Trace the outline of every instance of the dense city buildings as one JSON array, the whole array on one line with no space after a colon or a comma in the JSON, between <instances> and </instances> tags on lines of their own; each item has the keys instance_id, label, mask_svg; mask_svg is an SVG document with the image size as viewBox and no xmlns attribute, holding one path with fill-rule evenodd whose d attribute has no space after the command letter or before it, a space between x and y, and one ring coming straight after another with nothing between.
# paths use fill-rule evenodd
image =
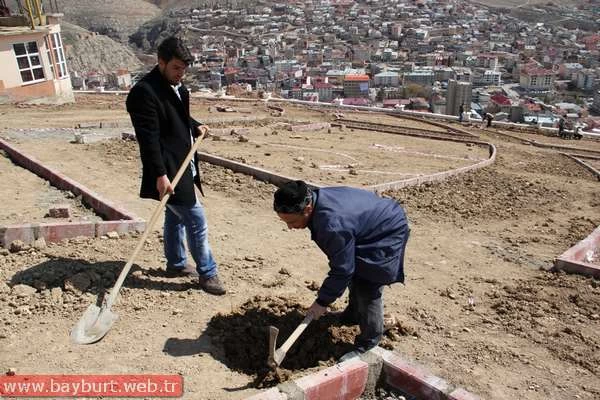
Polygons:
<instances>
[{"instance_id":1,"label":"dense city buildings","mask_svg":"<svg viewBox=\"0 0 600 400\"><path fill-rule=\"evenodd\" d=\"M572 121L575 109L579 120L592 125L600 108L594 100L598 87L600 67L600 23L595 18L600 9L594 2L583 2L576 7L551 2L527 4L511 9L488 3L473 3L454 0L301 0L281 2L259 1L217 1L200 0L170 10L168 14L144 31L130 37L130 44L153 54L156 41L149 43L151 33L173 28L173 34L183 35L191 46L195 61L187 78L191 90L217 94L249 92L268 93L273 97L342 104L357 104L456 115L461 104L476 119L493 112L495 121L537 123L569 116ZM109 72L70 73L74 89L128 89L139 75L120 68Z\"/></svg>"},{"instance_id":2,"label":"dense city buildings","mask_svg":"<svg viewBox=\"0 0 600 400\"><path fill-rule=\"evenodd\" d=\"M594 24L585 25L532 23L509 9L493 8L457 1L410 1L406 0L350 1L323 0L282 2L269 7L237 4L228 9L216 3L209 13L194 8L179 16L188 29L204 34L194 45L200 68L192 78L200 88L215 89L216 74L211 80L200 78L207 67L220 76L224 87L232 83L249 84L252 90L268 92L275 96L314 101L402 108L457 116L461 105L476 118L488 112L495 113L496 120L532 123L567 115L561 104L576 104L582 119L598 108L592 108L598 77L600 36L596 32ZM536 6L545 13L583 22L593 11L591 7L568 8L549 3ZM241 72L234 76L224 72L235 67Z\"/></svg>"}]
</instances>

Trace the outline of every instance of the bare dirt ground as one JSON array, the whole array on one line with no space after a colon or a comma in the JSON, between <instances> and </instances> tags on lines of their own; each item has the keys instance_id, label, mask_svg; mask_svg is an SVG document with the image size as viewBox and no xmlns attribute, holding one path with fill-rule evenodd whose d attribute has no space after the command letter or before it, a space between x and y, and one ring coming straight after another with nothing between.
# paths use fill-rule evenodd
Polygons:
<instances>
[{"instance_id":1,"label":"bare dirt ground","mask_svg":"<svg viewBox=\"0 0 600 400\"><path fill-rule=\"evenodd\" d=\"M443 132L448 131L441 127L423 122L407 119L406 118L400 119L397 117L379 113L361 112L354 112L352 113L340 113L343 117L345 119L361 122L367 122L403 126L408 126L420 129L425 129L437 132ZM331 116L331 112L324 112L325 115Z\"/></svg>"},{"instance_id":2,"label":"bare dirt ground","mask_svg":"<svg viewBox=\"0 0 600 400\"><path fill-rule=\"evenodd\" d=\"M14 165L5 153L0 151L0 180L6 188L10 188L10 195L3 197L0 212L0 226L18 223L43 223L58 222L93 221L102 219L95 215L94 211L83 206L80 200L70 193L62 191L50 186L48 182L38 177L27 170ZM70 218L53 218L49 213L49 209L58 207L68 207L70 211Z\"/></svg>"},{"instance_id":3,"label":"bare dirt ground","mask_svg":"<svg viewBox=\"0 0 600 400\"><path fill-rule=\"evenodd\" d=\"M254 129L248 134L242 137L234 136L225 137L219 136L220 140L207 142L203 147L203 151L230 159L254 165L289 176L294 176L325 185L343 184L359 186L365 186L400 180L443 171L473 164L488 158L488 149L470 144L438 141L353 129L342 130L334 128L304 133L299 133L265 127L261 129Z\"/></svg>"},{"instance_id":4,"label":"bare dirt ground","mask_svg":"<svg viewBox=\"0 0 600 400\"><path fill-rule=\"evenodd\" d=\"M558 146L562 146L568 148L570 152L577 153L578 149L590 150L593 151L600 152L600 140L566 140L556 136L549 136L527 132L506 132L511 136L520 138L537 143ZM496 132L502 133L502 130L495 128L486 128L486 132L492 135Z\"/></svg>"},{"instance_id":5,"label":"bare dirt ground","mask_svg":"<svg viewBox=\"0 0 600 400\"><path fill-rule=\"evenodd\" d=\"M345 351L356 330L335 326L330 316L306 331L277 377L265 377L261 360L266 360L267 324L278 326L283 337L301 320L302 310L314 300L315 290L327 272L326 259L310 240L308 231L288 231L271 210L275 187L218 167L203 165L211 244L229 292L225 297L213 297L197 289L190 280L164 278L161 228L157 227L145 245L115 307L121 318L102 341L89 347L69 344L68 331L101 291L110 288L135 246L139 235L129 235L118 239L75 239L17 253L0 253L0 369L16 368L17 373L178 373L184 376L186 399L242 399L273 380L300 376L332 362ZM406 260L407 286L395 285L385 290L386 312L395 314L399 321L383 343L451 382L488 399L533 399L564 398L597 399L600 395L600 339L600 283L595 279L549 272L554 258L600 225L600 194L596 178L572 161L552 151L523 145L494 134L481 136L498 147L498 161L490 167L445 182L385 193L404 204L413 227ZM128 122L121 98L86 96L76 105L54 107L43 106L20 108L0 105L0 135L27 152L147 220L157 203L138 199L139 161L135 142L112 140L82 145L71 144L72 130L39 136L39 127L70 128L81 122ZM275 122L261 103L256 105L256 120L230 124L260 130ZM287 121L315 121L329 118L321 113L292 107L284 114ZM194 99L192 114L204 120L223 116L208 112L209 103ZM373 134L355 131L352 137L362 147ZM394 136L390 140L403 147L409 138ZM5 187L2 199L15 197L14 189ZM408 163L406 156L398 153L399 163ZM263 146L250 156L260 158ZM335 304L338 309L345 305L342 299ZM207 146L227 144L206 141Z\"/></svg>"}]
</instances>

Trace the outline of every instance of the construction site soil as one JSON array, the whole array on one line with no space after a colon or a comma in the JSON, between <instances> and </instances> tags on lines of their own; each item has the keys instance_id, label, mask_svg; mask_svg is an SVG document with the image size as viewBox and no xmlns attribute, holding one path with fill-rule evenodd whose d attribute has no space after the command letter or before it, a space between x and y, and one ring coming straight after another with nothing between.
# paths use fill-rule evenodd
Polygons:
<instances>
[{"instance_id":1,"label":"construction site soil","mask_svg":"<svg viewBox=\"0 0 600 400\"><path fill-rule=\"evenodd\" d=\"M358 328L339 326L331 313L310 325L276 372L267 373L268 325L280 328L280 342L298 325L328 270L326 258L311 241L307 231L289 231L271 210L274 186L223 168L202 164L206 197L201 198L207 213L211 243L227 293L224 297L209 296L187 278L169 278L163 273L162 230L158 224L145 243L113 309L121 316L104 340L89 346L72 345L68 333L87 307L112 286L141 235L136 233L110 238L77 238L12 252L0 249L0 368L18 373L172 373L184 376L186 399L241 399L280 381L303 376L332 363L348 349ZM555 150L542 149L475 127L464 127L498 148L496 163L442 182L384 192L404 205L413 228L406 255L406 285L393 285L384 291L385 311L398 319L381 345L404 355L452 383L488 399L598 398L600 394L600 281L552 271L553 259L600 225L600 193L596 176ZM116 138L85 144L72 143L76 125L104 122L123 127L87 130L90 135L116 137L130 129L121 96L78 95L76 104L57 106L0 106L0 136L24 152L147 220L157 203L138 198L140 167L136 142ZM368 143L383 143L424 153L481 158L486 154L467 146L357 130L343 134L303 132L310 140L271 135L275 123L334 122L333 114L286 105L284 117L275 118L261 101L242 104L254 113L216 113L212 101L193 99L192 114L222 129L249 128L248 137L284 143L299 140L318 149L349 152L362 164L368 159ZM53 191L1 157L3 192L2 223L27 223L44 214ZM205 140L202 151L214 150L227 157L244 147L238 156L272 169L337 185L342 176L353 178L350 171L321 176L318 168L289 169L299 155L309 164L344 164L334 157L313 160L315 153L279 152L264 157L265 149L246 142ZM428 173L465 164L426 155L414 161L409 154L397 153L394 168L401 172ZM423 129L426 123L391 117L383 123ZM562 142L588 149L600 150L598 141ZM344 112L346 118L383 120L373 114ZM345 307L345 297L334 304L336 311ZM11 201L27 194L32 201ZM240 103L222 101L235 109ZM393 161L382 156L382 165ZM410 171L415 162L423 166ZM549 139L535 136L540 143Z\"/></svg>"},{"instance_id":2,"label":"construction site soil","mask_svg":"<svg viewBox=\"0 0 600 400\"><path fill-rule=\"evenodd\" d=\"M235 135L218 136L218 141L207 142L202 150L216 155L256 166L292 177L301 177L312 182L327 185L341 184L356 186L366 186L431 174L474 164L488 158L488 149L470 144L447 142L353 129L348 131L337 128L325 129L302 134L266 128L261 128L242 136Z\"/></svg>"},{"instance_id":3,"label":"construction site soil","mask_svg":"<svg viewBox=\"0 0 600 400\"><path fill-rule=\"evenodd\" d=\"M53 187L46 181L40 178L23 168L16 167L4 153L0 151L0 179L4 187L11 188L11 193L2 200L3 205L0 209L0 226L14 224L19 221L25 221L31 223L41 223L87 221L98 221L102 219L95 215L93 210L87 208L74 196L70 193L66 193ZM57 214L52 214L49 209L64 208L69 209L69 215L64 218L57 218Z\"/></svg>"}]
</instances>

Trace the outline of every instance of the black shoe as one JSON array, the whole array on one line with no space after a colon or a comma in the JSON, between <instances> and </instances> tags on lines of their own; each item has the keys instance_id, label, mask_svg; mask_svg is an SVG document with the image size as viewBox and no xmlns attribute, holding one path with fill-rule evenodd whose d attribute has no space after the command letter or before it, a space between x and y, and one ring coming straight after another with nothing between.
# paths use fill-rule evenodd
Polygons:
<instances>
[{"instance_id":1,"label":"black shoe","mask_svg":"<svg viewBox=\"0 0 600 400\"><path fill-rule=\"evenodd\" d=\"M227 292L217 275L210 278L206 278L200 277L199 280L199 286L206 292L210 294L217 295L223 295Z\"/></svg>"},{"instance_id":2,"label":"black shoe","mask_svg":"<svg viewBox=\"0 0 600 400\"><path fill-rule=\"evenodd\" d=\"M200 277L194 265L190 264L186 264L184 268L175 268L167 266L166 271L166 277L190 277L195 278Z\"/></svg>"}]
</instances>

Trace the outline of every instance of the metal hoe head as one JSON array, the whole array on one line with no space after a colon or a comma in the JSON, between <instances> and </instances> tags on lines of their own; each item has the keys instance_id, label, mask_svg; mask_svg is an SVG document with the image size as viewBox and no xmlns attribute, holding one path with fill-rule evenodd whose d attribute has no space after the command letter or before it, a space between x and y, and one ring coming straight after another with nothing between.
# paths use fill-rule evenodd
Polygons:
<instances>
[{"instance_id":1,"label":"metal hoe head","mask_svg":"<svg viewBox=\"0 0 600 400\"><path fill-rule=\"evenodd\" d=\"M268 365L272 368L278 367L286 356L287 352L294 343L306 328L313 318L312 315L307 315L302 322L287 339L281 346L279 349L276 349L276 343L279 330L271 325L269 328L269 354Z\"/></svg>"},{"instance_id":2,"label":"metal hoe head","mask_svg":"<svg viewBox=\"0 0 600 400\"><path fill-rule=\"evenodd\" d=\"M100 341L108 332L114 323L118 319L118 315L114 313L104 303L101 308L94 304L92 304L87 309L81 318L76 324L71 331L70 337L72 342L76 344L91 344Z\"/></svg>"},{"instance_id":3,"label":"metal hoe head","mask_svg":"<svg viewBox=\"0 0 600 400\"><path fill-rule=\"evenodd\" d=\"M269 356L267 364L271 368L276 368L280 363L282 359L279 359L277 356L276 345L279 329L273 326L269 326Z\"/></svg>"}]
</instances>

